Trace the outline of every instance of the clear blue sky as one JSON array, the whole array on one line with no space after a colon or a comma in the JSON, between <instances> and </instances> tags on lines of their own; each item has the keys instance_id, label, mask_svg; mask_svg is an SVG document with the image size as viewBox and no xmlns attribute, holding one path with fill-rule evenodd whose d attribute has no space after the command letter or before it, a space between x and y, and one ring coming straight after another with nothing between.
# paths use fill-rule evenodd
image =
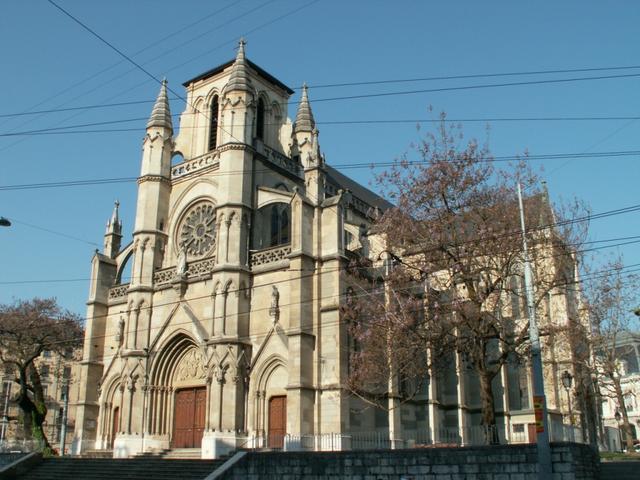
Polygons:
<instances>
[{"instance_id":1,"label":"clear blue sky","mask_svg":"<svg viewBox=\"0 0 640 480\"><path fill-rule=\"evenodd\" d=\"M262 1L108 1L57 0L60 4L158 77L166 76L172 88L182 92L182 82L234 57L238 37L247 37L247 57L294 89L307 81L323 150L329 163L389 162L409 149L409 144L419 138L414 123L364 125L322 124L331 121L428 119L427 106L446 111L450 118L640 116L640 77L581 82L465 90L313 103L314 99L351 95L544 79L636 73L640 70L448 80L313 89L322 84L423 77L638 65L639 2L540 2L280 0ZM137 186L135 182L76 187L0 190L0 214L14 220L13 227L0 229L0 304L19 298L56 296L63 306L84 315L92 251L102 244L104 229L115 199L120 199L126 244L132 231ZM0 81L0 115L26 111L155 99L159 86L43 0L1 2L0 9L0 43L3 47ZM17 117L0 117L0 134L80 124L141 118L130 122L89 127L93 129L134 129L128 131L54 135L0 136L0 157L3 164L0 186L134 176L139 174L141 141L151 105L143 103L130 106ZM639 150L640 120L491 122L490 143L494 155L511 155L528 150L532 155ZM534 165L543 166L554 199L578 197L588 202L595 213L640 203L638 184L640 170L637 156L535 161ZM596 240L639 235L638 212L593 221L591 237ZM620 248L628 264L640 263L637 243ZM464 123L468 136L485 137L485 123ZM367 185L373 176L368 168L344 172ZM176 99L170 107L178 114L184 105ZM598 250L599 256L617 249Z\"/></svg>"}]
</instances>

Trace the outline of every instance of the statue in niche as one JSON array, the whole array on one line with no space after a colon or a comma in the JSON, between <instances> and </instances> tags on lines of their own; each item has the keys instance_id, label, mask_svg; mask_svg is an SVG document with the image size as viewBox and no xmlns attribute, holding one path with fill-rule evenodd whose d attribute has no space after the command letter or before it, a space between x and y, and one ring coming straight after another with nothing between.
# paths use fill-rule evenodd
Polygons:
<instances>
[{"instance_id":1,"label":"statue in niche","mask_svg":"<svg viewBox=\"0 0 640 480\"><path fill-rule=\"evenodd\" d=\"M178 257L176 269L176 275L181 278L186 277L187 273L187 244L183 243L180 250Z\"/></svg>"},{"instance_id":2,"label":"statue in niche","mask_svg":"<svg viewBox=\"0 0 640 480\"><path fill-rule=\"evenodd\" d=\"M271 305L269 311L270 316L272 317L274 322L278 321L279 313L279 298L280 294L276 286L272 284L271 301Z\"/></svg>"},{"instance_id":3,"label":"statue in niche","mask_svg":"<svg viewBox=\"0 0 640 480\"><path fill-rule=\"evenodd\" d=\"M118 328L115 337L115 339L117 346L121 346L122 343L124 338L124 334L125 322L123 318L124 317L120 317L118 324Z\"/></svg>"}]
</instances>

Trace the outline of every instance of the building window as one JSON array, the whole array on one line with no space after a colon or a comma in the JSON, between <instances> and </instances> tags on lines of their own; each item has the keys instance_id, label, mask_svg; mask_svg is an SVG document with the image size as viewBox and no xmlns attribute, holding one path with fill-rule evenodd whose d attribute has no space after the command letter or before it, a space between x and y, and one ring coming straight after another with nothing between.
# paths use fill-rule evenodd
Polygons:
<instances>
[{"instance_id":1,"label":"building window","mask_svg":"<svg viewBox=\"0 0 640 480\"><path fill-rule=\"evenodd\" d=\"M265 108L263 99L259 97L257 108L256 131L256 137L264 141L265 113Z\"/></svg>"},{"instance_id":2,"label":"building window","mask_svg":"<svg viewBox=\"0 0 640 480\"><path fill-rule=\"evenodd\" d=\"M43 353L43 357L46 358L50 358L51 356L51 351L49 350L44 350Z\"/></svg>"},{"instance_id":3,"label":"building window","mask_svg":"<svg viewBox=\"0 0 640 480\"><path fill-rule=\"evenodd\" d=\"M286 203L276 203L261 208L257 213L257 219L256 238L255 248L267 248L290 243L291 228L290 221L290 205Z\"/></svg>"},{"instance_id":4,"label":"building window","mask_svg":"<svg viewBox=\"0 0 640 480\"><path fill-rule=\"evenodd\" d=\"M46 379L49 375L50 373L50 369L49 365L43 364L45 365L41 365L40 370L40 374L41 378Z\"/></svg>"},{"instance_id":5,"label":"building window","mask_svg":"<svg viewBox=\"0 0 640 480\"><path fill-rule=\"evenodd\" d=\"M635 396L632 392L628 392L628 393L624 395L624 401L627 412L633 412L635 408Z\"/></svg>"},{"instance_id":6,"label":"building window","mask_svg":"<svg viewBox=\"0 0 640 480\"><path fill-rule=\"evenodd\" d=\"M214 150L217 146L217 139L219 104L219 98L217 94L213 98L210 111L210 122L209 145L209 150Z\"/></svg>"}]
</instances>

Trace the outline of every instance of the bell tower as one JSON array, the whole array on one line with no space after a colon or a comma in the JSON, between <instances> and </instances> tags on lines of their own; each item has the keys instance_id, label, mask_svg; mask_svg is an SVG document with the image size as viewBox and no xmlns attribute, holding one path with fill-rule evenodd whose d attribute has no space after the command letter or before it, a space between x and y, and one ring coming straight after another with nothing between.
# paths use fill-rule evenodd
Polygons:
<instances>
[{"instance_id":1,"label":"bell tower","mask_svg":"<svg viewBox=\"0 0 640 480\"><path fill-rule=\"evenodd\" d=\"M167 83L164 79L147 125L142 151L141 173L138 179L138 193L135 222L133 235L134 243L134 262L132 270L131 291L139 287L151 287L153 280L153 270L161 266L163 253L167 238L165 225L168 212L171 183L170 171L173 148L173 129L167 93Z\"/></svg>"}]
</instances>

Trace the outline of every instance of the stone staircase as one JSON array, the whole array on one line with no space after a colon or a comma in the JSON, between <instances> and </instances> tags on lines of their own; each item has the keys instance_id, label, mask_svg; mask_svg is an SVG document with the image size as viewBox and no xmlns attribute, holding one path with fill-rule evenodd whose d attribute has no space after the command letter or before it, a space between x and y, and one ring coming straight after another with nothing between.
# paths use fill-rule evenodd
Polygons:
<instances>
[{"instance_id":1,"label":"stone staircase","mask_svg":"<svg viewBox=\"0 0 640 480\"><path fill-rule=\"evenodd\" d=\"M134 458L152 458L175 459L201 459L201 449L197 448L178 448L174 449L167 449L157 450L136 454Z\"/></svg>"},{"instance_id":2,"label":"stone staircase","mask_svg":"<svg viewBox=\"0 0 640 480\"><path fill-rule=\"evenodd\" d=\"M638 480L640 477L640 461L609 461L600 463L600 480Z\"/></svg>"},{"instance_id":3,"label":"stone staircase","mask_svg":"<svg viewBox=\"0 0 640 480\"><path fill-rule=\"evenodd\" d=\"M42 463L24 474L16 477L21 480L115 480L121 478L131 480L176 480L203 480L222 464L224 460L213 460L162 458L155 456L142 456L128 459L65 457L57 457L44 459Z\"/></svg>"}]
</instances>

